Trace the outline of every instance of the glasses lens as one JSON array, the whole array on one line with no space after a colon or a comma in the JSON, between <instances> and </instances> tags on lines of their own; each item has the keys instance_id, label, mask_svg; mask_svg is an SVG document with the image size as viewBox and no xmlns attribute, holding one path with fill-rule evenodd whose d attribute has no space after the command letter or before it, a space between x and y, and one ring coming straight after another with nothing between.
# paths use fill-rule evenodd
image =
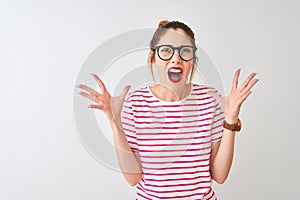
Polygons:
<instances>
[{"instance_id":1,"label":"glasses lens","mask_svg":"<svg viewBox=\"0 0 300 200\"><path fill-rule=\"evenodd\" d=\"M173 54L173 49L169 46L161 46L158 51L159 57L165 60L167 60L171 58Z\"/></svg>"},{"instance_id":2,"label":"glasses lens","mask_svg":"<svg viewBox=\"0 0 300 200\"><path fill-rule=\"evenodd\" d=\"M194 56L194 51L193 47L182 47L180 51L180 55L182 59L187 60L191 60Z\"/></svg>"}]
</instances>

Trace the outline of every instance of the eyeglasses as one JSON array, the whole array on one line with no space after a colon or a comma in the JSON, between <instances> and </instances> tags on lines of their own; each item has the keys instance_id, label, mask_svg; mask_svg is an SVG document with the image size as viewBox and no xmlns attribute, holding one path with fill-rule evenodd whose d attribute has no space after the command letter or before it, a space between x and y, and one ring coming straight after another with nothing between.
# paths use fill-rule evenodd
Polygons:
<instances>
[{"instance_id":1,"label":"eyeglasses","mask_svg":"<svg viewBox=\"0 0 300 200\"><path fill-rule=\"evenodd\" d=\"M169 60L173 57L175 50L178 50L180 58L185 61L189 61L193 59L195 56L195 51L198 49L194 46L192 46L184 45L179 47L175 47L171 45L160 45L155 47L151 49L154 51L157 50L157 55L158 53L159 58L165 61Z\"/></svg>"}]
</instances>

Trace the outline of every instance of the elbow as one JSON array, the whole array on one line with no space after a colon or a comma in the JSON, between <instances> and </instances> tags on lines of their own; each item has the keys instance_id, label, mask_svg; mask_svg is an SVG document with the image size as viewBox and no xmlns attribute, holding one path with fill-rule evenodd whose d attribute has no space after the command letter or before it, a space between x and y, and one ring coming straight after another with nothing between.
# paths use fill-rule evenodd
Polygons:
<instances>
[{"instance_id":1,"label":"elbow","mask_svg":"<svg viewBox=\"0 0 300 200\"><path fill-rule=\"evenodd\" d=\"M213 173L214 174L210 174L212 175L212 179L219 184L224 184L227 178L227 175L223 174L219 174Z\"/></svg>"},{"instance_id":2,"label":"elbow","mask_svg":"<svg viewBox=\"0 0 300 200\"><path fill-rule=\"evenodd\" d=\"M211 170L210 173L211 171L211 176L213 180L219 184L224 184L227 179L228 175L229 175L229 171L219 171Z\"/></svg>"},{"instance_id":3,"label":"elbow","mask_svg":"<svg viewBox=\"0 0 300 200\"><path fill-rule=\"evenodd\" d=\"M137 182L133 182L131 183L128 184L133 187L136 186Z\"/></svg>"},{"instance_id":4,"label":"elbow","mask_svg":"<svg viewBox=\"0 0 300 200\"><path fill-rule=\"evenodd\" d=\"M212 176L213 180L219 184L224 184L227 178L227 176L225 175L220 175L218 176L214 175L216 176Z\"/></svg>"},{"instance_id":5,"label":"elbow","mask_svg":"<svg viewBox=\"0 0 300 200\"><path fill-rule=\"evenodd\" d=\"M130 186L134 186L139 182L137 181L126 181L128 182Z\"/></svg>"},{"instance_id":6,"label":"elbow","mask_svg":"<svg viewBox=\"0 0 300 200\"><path fill-rule=\"evenodd\" d=\"M226 178L214 178L214 181L218 183L219 184L223 184L226 180Z\"/></svg>"},{"instance_id":7,"label":"elbow","mask_svg":"<svg viewBox=\"0 0 300 200\"><path fill-rule=\"evenodd\" d=\"M133 176L129 178L129 177L126 179L129 185L131 186L135 186L139 183L142 178L142 174L134 174L134 176Z\"/></svg>"}]
</instances>

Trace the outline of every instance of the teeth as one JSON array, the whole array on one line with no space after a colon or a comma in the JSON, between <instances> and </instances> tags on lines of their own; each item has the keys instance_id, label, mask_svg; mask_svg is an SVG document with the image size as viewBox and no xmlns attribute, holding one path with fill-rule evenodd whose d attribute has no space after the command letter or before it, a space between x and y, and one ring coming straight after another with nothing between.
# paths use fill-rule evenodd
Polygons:
<instances>
[{"instance_id":1,"label":"teeth","mask_svg":"<svg viewBox=\"0 0 300 200\"><path fill-rule=\"evenodd\" d=\"M169 71L173 73L180 73L182 71L179 69L172 69L172 67Z\"/></svg>"}]
</instances>

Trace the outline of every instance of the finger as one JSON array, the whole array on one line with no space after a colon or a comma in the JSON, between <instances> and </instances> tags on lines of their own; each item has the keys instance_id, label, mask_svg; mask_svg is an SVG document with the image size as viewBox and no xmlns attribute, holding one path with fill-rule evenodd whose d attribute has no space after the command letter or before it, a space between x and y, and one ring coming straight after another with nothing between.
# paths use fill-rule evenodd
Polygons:
<instances>
[{"instance_id":1,"label":"finger","mask_svg":"<svg viewBox=\"0 0 300 200\"><path fill-rule=\"evenodd\" d=\"M236 89L237 89L238 85L238 81L241 69L237 69L234 76L232 83L232 87Z\"/></svg>"},{"instance_id":2,"label":"finger","mask_svg":"<svg viewBox=\"0 0 300 200\"><path fill-rule=\"evenodd\" d=\"M123 101L125 98L125 97L129 90L131 86L129 85L128 85L124 87L121 94L120 93L120 97Z\"/></svg>"},{"instance_id":3,"label":"finger","mask_svg":"<svg viewBox=\"0 0 300 200\"><path fill-rule=\"evenodd\" d=\"M247 98L252 92L250 90L246 92L242 97L241 102L244 102Z\"/></svg>"},{"instance_id":4,"label":"finger","mask_svg":"<svg viewBox=\"0 0 300 200\"><path fill-rule=\"evenodd\" d=\"M97 75L92 73L91 75L92 75L97 82L102 91L102 92L106 91L106 89L105 85Z\"/></svg>"},{"instance_id":5,"label":"finger","mask_svg":"<svg viewBox=\"0 0 300 200\"><path fill-rule=\"evenodd\" d=\"M258 79L254 79L254 80L250 82L252 83L249 83L245 89L241 92L242 94L242 95L253 88L253 86L260 80Z\"/></svg>"},{"instance_id":6,"label":"finger","mask_svg":"<svg viewBox=\"0 0 300 200\"><path fill-rule=\"evenodd\" d=\"M88 108L91 108L103 110L103 105L89 105Z\"/></svg>"},{"instance_id":7,"label":"finger","mask_svg":"<svg viewBox=\"0 0 300 200\"><path fill-rule=\"evenodd\" d=\"M91 88L85 85L79 84L81 85L75 86L77 87L87 91L88 92L89 92L94 95L96 96L100 96L102 95L98 93L98 92Z\"/></svg>"},{"instance_id":8,"label":"finger","mask_svg":"<svg viewBox=\"0 0 300 200\"><path fill-rule=\"evenodd\" d=\"M78 94L87 98L97 103L98 102L102 100L102 97L92 95L81 91L81 92L78 93Z\"/></svg>"},{"instance_id":9,"label":"finger","mask_svg":"<svg viewBox=\"0 0 300 200\"><path fill-rule=\"evenodd\" d=\"M251 73L243 83L240 88L239 90L242 91L246 88L250 81L255 77L256 73Z\"/></svg>"},{"instance_id":10,"label":"finger","mask_svg":"<svg viewBox=\"0 0 300 200\"><path fill-rule=\"evenodd\" d=\"M221 99L223 97L216 92L212 91L208 91L207 93L213 97L215 100L216 98L216 100L218 103Z\"/></svg>"},{"instance_id":11,"label":"finger","mask_svg":"<svg viewBox=\"0 0 300 200\"><path fill-rule=\"evenodd\" d=\"M89 94L81 91L82 92L78 92L78 94L85 97L90 99L91 97L92 99L92 95Z\"/></svg>"}]
</instances>

